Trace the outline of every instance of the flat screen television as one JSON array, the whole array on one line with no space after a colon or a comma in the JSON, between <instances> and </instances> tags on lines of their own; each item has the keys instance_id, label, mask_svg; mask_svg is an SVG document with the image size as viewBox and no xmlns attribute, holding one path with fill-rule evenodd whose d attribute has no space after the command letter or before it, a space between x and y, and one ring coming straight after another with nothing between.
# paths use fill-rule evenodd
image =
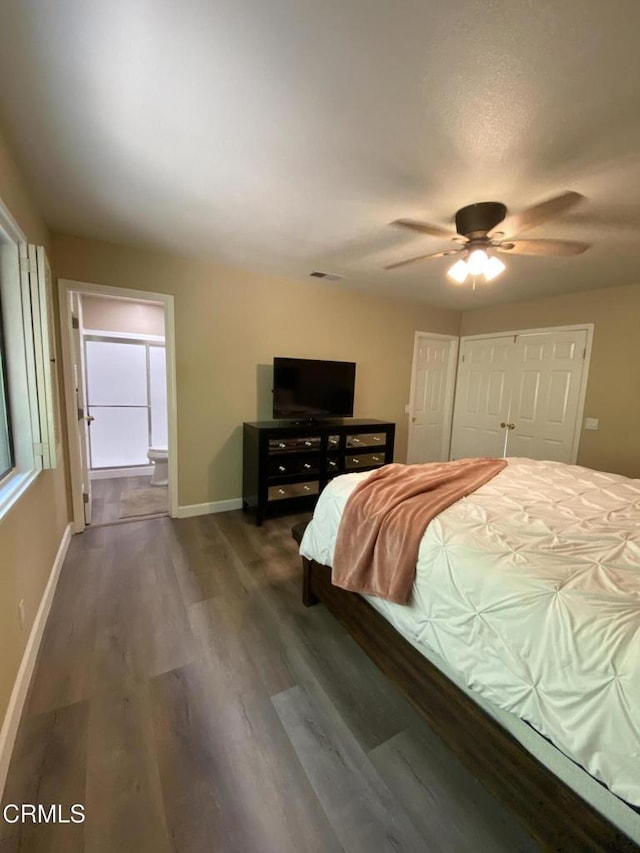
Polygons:
<instances>
[{"instance_id":1,"label":"flat screen television","mask_svg":"<svg viewBox=\"0 0 640 853\"><path fill-rule=\"evenodd\" d=\"M349 417L353 416L356 363L333 361L276 357L273 364L273 419L310 420L328 418Z\"/></svg>"}]
</instances>

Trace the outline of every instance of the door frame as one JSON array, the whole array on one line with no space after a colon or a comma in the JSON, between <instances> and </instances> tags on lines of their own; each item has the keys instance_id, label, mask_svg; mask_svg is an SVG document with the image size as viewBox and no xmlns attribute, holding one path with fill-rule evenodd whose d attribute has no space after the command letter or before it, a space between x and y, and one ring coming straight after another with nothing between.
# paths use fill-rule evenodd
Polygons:
<instances>
[{"instance_id":1,"label":"door frame","mask_svg":"<svg viewBox=\"0 0 640 853\"><path fill-rule=\"evenodd\" d=\"M576 464L584 418L584 412L595 324L591 323L574 324L515 330L489 332L480 334L460 336L460 352L462 352L462 342L477 340L511 336L515 338L519 336L553 332L586 330L587 335L584 358L584 362L579 392L576 422L571 447L571 464ZM455 397L452 406L452 416L455 403Z\"/></svg>"},{"instance_id":2,"label":"door frame","mask_svg":"<svg viewBox=\"0 0 640 853\"><path fill-rule=\"evenodd\" d=\"M410 392L408 408L409 419L407 433L407 460L409 456L409 446L415 400L415 392L416 370L419 338L424 337L451 342L446 374L446 388L443 406L444 415L441 450L443 459L449 459L450 446L458 362L458 354L460 342L459 336L421 331L415 331L414 336L414 342L410 383Z\"/></svg>"},{"instance_id":3,"label":"door frame","mask_svg":"<svg viewBox=\"0 0 640 853\"><path fill-rule=\"evenodd\" d=\"M64 279L59 279L58 284L65 409L66 413L72 507L72 520L74 532L79 533L85 530L83 498L81 484L82 479L81 462L76 433L75 389L73 371L71 341L71 316L69 294L75 292L84 295L92 295L116 298L120 300L161 304L164 310L165 332L165 348L167 364L167 405L169 474L168 481L169 513L172 518L178 517L177 410L174 303L174 295Z\"/></svg>"}]
</instances>

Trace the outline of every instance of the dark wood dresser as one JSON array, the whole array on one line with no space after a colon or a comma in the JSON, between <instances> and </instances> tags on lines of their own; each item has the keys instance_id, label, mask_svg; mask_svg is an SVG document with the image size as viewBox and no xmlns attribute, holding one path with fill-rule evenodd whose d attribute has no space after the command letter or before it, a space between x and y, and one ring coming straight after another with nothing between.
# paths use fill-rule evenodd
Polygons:
<instances>
[{"instance_id":1,"label":"dark wood dresser","mask_svg":"<svg viewBox=\"0 0 640 853\"><path fill-rule=\"evenodd\" d=\"M255 510L256 525L260 525L266 515L272 512L297 512L313 508L321 490L335 475L358 470L370 470L393 461L395 424L387 421L348 418L338 420L307 422L275 421L244 423L243 432L243 510Z\"/></svg>"}]
</instances>

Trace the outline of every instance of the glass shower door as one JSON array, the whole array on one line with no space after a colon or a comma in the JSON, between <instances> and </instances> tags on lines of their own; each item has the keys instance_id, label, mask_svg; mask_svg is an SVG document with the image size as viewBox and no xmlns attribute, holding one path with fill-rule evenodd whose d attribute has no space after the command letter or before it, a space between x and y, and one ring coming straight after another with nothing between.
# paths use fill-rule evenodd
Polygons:
<instances>
[{"instance_id":1,"label":"glass shower door","mask_svg":"<svg viewBox=\"0 0 640 853\"><path fill-rule=\"evenodd\" d=\"M147 361L147 348L144 344L86 340L86 360L88 403L88 414L94 418L90 428L90 465L91 469L148 465L147 452L149 447L150 415Z\"/></svg>"}]
</instances>

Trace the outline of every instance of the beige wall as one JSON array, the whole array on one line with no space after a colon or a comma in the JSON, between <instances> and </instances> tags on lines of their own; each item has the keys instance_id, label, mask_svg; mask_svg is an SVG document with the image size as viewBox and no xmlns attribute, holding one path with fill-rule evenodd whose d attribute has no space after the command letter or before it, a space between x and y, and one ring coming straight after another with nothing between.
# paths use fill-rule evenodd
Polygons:
<instances>
[{"instance_id":1,"label":"beige wall","mask_svg":"<svg viewBox=\"0 0 640 853\"><path fill-rule=\"evenodd\" d=\"M156 252L139 250L57 234L52 236L53 271L56 277L175 294L179 451L179 501L181 506L241 497L241 424L259 418L270 418L270 367L274 355L349 360L357 362L355 416L390 419L397 424L397 461L405 460L408 422L403 408L408 401L414 332L420 330L457 334L460 313L350 292L338 286L265 276Z\"/></svg>"},{"instance_id":2,"label":"beige wall","mask_svg":"<svg viewBox=\"0 0 640 853\"><path fill-rule=\"evenodd\" d=\"M34 483L0 522L0 720L4 716L27 639L59 546L67 520L64 460L60 459L58 470L42 472ZM17 166L4 142L0 136L0 197L30 241L46 244L48 235L44 224L30 198ZM22 599L25 603L26 625L20 629L17 603Z\"/></svg>"},{"instance_id":3,"label":"beige wall","mask_svg":"<svg viewBox=\"0 0 640 853\"><path fill-rule=\"evenodd\" d=\"M161 305L109 298L97 296L82 296L83 325L85 329L147 335L164 336L164 309Z\"/></svg>"},{"instance_id":4,"label":"beige wall","mask_svg":"<svg viewBox=\"0 0 640 853\"><path fill-rule=\"evenodd\" d=\"M589 291L465 312L462 317L461 334L477 334L560 325L595 323L593 347L585 407L585 417L599 418L599 431L582 431L578 463L589 467L621 473L633 477L640 477L640 284Z\"/></svg>"}]
</instances>

